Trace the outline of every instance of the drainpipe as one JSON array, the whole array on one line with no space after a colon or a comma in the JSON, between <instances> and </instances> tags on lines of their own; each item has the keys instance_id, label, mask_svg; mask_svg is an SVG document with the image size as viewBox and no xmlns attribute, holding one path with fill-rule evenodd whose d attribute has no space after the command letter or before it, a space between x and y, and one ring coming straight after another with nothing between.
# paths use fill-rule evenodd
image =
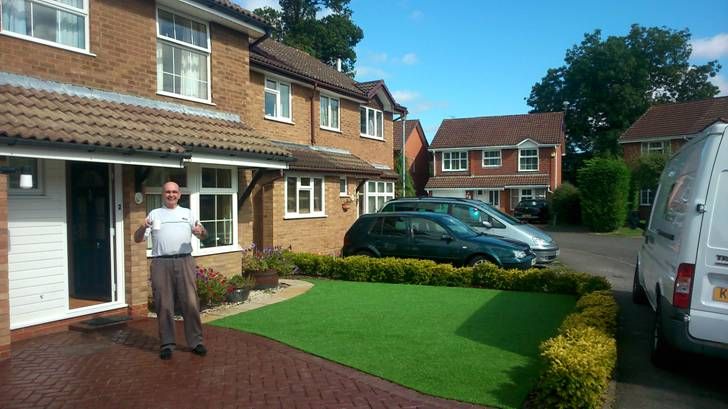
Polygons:
<instances>
[{"instance_id":1,"label":"drainpipe","mask_svg":"<svg viewBox=\"0 0 728 409\"><path fill-rule=\"evenodd\" d=\"M401 165L402 171L402 196L405 197L406 195L406 170L407 172L406 165L405 147L406 129L406 118L407 116L405 112L402 117L402 142L401 153L402 167Z\"/></svg>"},{"instance_id":2,"label":"drainpipe","mask_svg":"<svg viewBox=\"0 0 728 409\"><path fill-rule=\"evenodd\" d=\"M315 115L315 110L314 108L316 95L318 90L318 86L317 82L313 82L313 86L310 109L311 134L310 139L311 145L316 145L316 136Z\"/></svg>"}]
</instances>

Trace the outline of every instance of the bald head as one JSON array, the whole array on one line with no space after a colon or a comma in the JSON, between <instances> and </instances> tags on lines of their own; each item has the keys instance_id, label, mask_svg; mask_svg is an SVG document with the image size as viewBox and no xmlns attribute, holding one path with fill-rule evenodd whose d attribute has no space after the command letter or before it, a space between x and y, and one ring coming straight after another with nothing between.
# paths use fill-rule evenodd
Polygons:
<instances>
[{"instance_id":1,"label":"bald head","mask_svg":"<svg viewBox=\"0 0 728 409\"><path fill-rule=\"evenodd\" d=\"M168 182L163 185L162 190L163 190L162 194L165 207L173 209L177 206L180 196L180 190L178 184L174 182Z\"/></svg>"}]
</instances>

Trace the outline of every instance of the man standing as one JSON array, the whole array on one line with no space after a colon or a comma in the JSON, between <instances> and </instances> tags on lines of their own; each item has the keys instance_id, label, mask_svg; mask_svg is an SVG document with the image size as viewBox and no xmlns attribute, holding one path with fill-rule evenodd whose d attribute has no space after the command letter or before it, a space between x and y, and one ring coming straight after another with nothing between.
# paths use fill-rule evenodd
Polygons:
<instances>
[{"instance_id":1,"label":"man standing","mask_svg":"<svg viewBox=\"0 0 728 409\"><path fill-rule=\"evenodd\" d=\"M191 238L193 234L200 239L204 239L208 233L198 221L193 221L191 210L177 205L181 194L179 187L175 182L168 182L163 185L163 198L164 206L151 211L143 224L135 231L134 240L138 243L144 240L147 229L151 228L152 246L152 259L150 268L153 294L159 328L160 346L160 358L164 360L170 359L175 347L174 310L175 294L181 306L186 340L194 353L203 357L207 352L202 339L202 327L199 311L199 300L197 295L195 262L191 256L192 249Z\"/></svg>"}]
</instances>

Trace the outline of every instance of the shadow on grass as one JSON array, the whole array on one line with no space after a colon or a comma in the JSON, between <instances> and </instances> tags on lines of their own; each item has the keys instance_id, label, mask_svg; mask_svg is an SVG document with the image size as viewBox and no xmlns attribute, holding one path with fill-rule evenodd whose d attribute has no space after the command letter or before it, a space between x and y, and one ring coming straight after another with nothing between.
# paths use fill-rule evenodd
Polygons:
<instances>
[{"instance_id":1,"label":"shadow on grass","mask_svg":"<svg viewBox=\"0 0 728 409\"><path fill-rule=\"evenodd\" d=\"M495 386L493 392L500 401L514 407L520 407L537 381L542 366L539 359L539 345L545 340L553 336L566 315L574 310L576 297L567 295L517 292L501 292L484 304L464 322L460 325L455 334L503 351L517 354L525 364L510 364L504 370L509 381Z\"/></svg>"}]
</instances>

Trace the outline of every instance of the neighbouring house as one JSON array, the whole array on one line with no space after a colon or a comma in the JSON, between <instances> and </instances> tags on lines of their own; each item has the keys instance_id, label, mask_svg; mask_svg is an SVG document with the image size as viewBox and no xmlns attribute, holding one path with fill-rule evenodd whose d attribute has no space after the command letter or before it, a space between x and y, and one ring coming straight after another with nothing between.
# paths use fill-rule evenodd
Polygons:
<instances>
[{"instance_id":1,"label":"neighbouring house","mask_svg":"<svg viewBox=\"0 0 728 409\"><path fill-rule=\"evenodd\" d=\"M228 275L240 272L240 246L254 242L320 252L338 249L347 226L361 213L373 210L392 194L392 113L406 111L394 101L384 85L360 84L309 57L298 59L316 75L296 74L285 65L265 68L266 61L279 65L276 54L290 52L267 39L271 29L267 22L227 0L126 0L20 1L0 0L0 277L0 359L9 356L12 342L45 332L64 330L69 323L95 316L117 314L147 314L149 244L133 242L133 235L149 210L161 205L161 183L174 179L182 189L181 204L190 208L206 227L210 236L204 241L193 240L193 255L199 265L212 267ZM19 171L32 174L32 188L21 189ZM353 209L346 209L350 196Z\"/></svg>"},{"instance_id":2,"label":"neighbouring house","mask_svg":"<svg viewBox=\"0 0 728 409\"><path fill-rule=\"evenodd\" d=\"M388 200L394 197L394 184L398 177L394 171L392 157L394 115L406 113L405 109L395 102L383 81L359 82L300 50L267 39L251 45L250 64L250 89L246 115L251 125L291 153L296 160L283 172L262 184L263 188L254 194L254 239L259 245L290 247L295 250L324 253L338 253L343 245L344 234L360 214L376 211Z\"/></svg>"},{"instance_id":3,"label":"neighbouring house","mask_svg":"<svg viewBox=\"0 0 728 409\"><path fill-rule=\"evenodd\" d=\"M465 197L481 200L510 213L520 200L532 198L544 198L562 183L562 157L565 151L564 114L559 112L453 119L444 119L429 148L433 155L433 175L429 179L426 186L428 193L435 196Z\"/></svg>"},{"instance_id":4,"label":"neighbouring house","mask_svg":"<svg viewBox=\"0 0 728 409\"><path fill-rule=\"evenodd\" d=\"M430 175L429 166L430 161L429 159L430 155L428 151L429 145L419 119L406 120L404 132L404 146L403 143L403 136L402 121L396 121L394 124L394 161L402 161L402 150L403 146L408 170L412 178L416 195L420 196L426 194L425 187Z\"/></svg>"},{"instance_id":5,"label":"neighbouring house","mask_svg":"<svg viewBox=\"0 0 728 409\"><path fill-rule=\"evenodd\" d=\"M651 107L622 134L618 141L622 148L625 162L633 166L641 156L653 154L669 155L675 152L690 139L697 135L706 128L717 121L728 122L728 96L687 102L656 105ZM657 186L640 189L639 198L639 207L640 217L644 219L648 218Z\"/></svg>"}]
</instances>

